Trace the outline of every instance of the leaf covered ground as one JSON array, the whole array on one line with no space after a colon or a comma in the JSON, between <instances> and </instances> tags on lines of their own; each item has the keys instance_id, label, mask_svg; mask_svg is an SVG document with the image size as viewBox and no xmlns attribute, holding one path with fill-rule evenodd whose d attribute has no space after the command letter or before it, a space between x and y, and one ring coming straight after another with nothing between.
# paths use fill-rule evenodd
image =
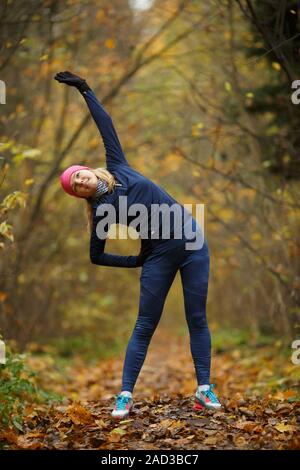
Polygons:
<instances>
[{"instance_id":1,"label":"leaf covered ground","mask_svg":"<svg viewBox=\"0 0 300 470\"><path fill-rule=\"evenodd\" d=\"M26 408L23 430L19 432L12 429L1 430L1 449L158 449L162 450L173 449L300 449L300 420L299 381L299 366L293 365L289 357L280 353L274 345L254 348L234 348L213 354L211 381L216 384L216 391L224 407L219 412L194 410L195 376L187 337L172 337L161 331L155 334L149 347L148 354L134 391L134 409L128 419L116 422L111 416L115 394L119 392L124 354L90 364L78 357L62 368L52 355L30 357L30 364L38 373L39 382L66 397L63 402L49 405L34 404Z\"/></svg>"}]
</instances>

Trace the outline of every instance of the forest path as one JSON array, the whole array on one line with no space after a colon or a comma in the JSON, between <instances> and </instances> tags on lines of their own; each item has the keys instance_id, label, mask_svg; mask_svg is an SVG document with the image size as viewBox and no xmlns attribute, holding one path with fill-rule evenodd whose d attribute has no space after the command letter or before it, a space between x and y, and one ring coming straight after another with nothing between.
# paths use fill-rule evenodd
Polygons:
<instances>
[{"instance_id":1,"label":"forest path","mask_svg":"<svg viewBox=\"0 0 300 470\"><path fill-rule=\"evenodd\" d=\"M163 331L156 331L151 341L146 359L134 391L134 407L128 419L117 421L110 417L115 395L120 389L123 361L123 355L99 361L95 365L87 364L79 357L67 367L63 375L53 367L41 363L41 359L32 359L32 366L47 377L48 386L68 397L67 403L52 406L38 405L28 410L23 433L17 435L12 432L1 433L7 448L30 449L170 449L299 449L300 402L296 400L296 381L293 375L295 367L288 358L280 358L274 354L274 347L261 347L254 350L240 348L213 354L211 382L216 383L216 392L223 405L220 411L204 410L193 410L196 383L188 336L174 337ZM272 393L272 379L276 388Z\"/></svg>"}]
</instances>

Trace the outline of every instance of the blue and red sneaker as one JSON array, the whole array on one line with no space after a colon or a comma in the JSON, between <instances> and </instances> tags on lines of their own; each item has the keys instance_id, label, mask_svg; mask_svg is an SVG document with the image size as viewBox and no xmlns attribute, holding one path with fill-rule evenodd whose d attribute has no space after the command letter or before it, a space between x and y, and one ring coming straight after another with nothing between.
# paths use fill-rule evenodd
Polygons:
<instances>
[{"instance_id":1,"label":"blue and red sneaker","mask_svg":"<svg viewBox=\"0 0 300 470\"><path fill-rule=\"evenodd\" d=\"M196 410L200 410L205 408L210 409L220 409L222 405L221 404L213 391L215 384L210 384L209 388L206 390L201 390L200 392L199 387L197 390L195 394L195 401L193 409Z\"/></svg>"},{"instance_id":2,"label":"blue and red sneaker","mask_svg":"<svg viewBox=\"0 0 300 470\"><path fill-rule=\"evenodd\" d=\"M122 395L121 393L117 395L115 395L116 399L114 408L111 414L114 418L120 419L128 416L132 407L133 407L133 400L130 396Z\"/></svg>"}]
</instances>

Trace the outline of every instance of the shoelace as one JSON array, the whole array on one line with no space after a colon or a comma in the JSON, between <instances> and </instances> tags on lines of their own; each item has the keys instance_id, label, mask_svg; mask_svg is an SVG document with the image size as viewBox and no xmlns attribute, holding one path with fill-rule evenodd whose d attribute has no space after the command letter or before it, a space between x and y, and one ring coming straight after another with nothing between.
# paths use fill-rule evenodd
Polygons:
<instances>
[{"instance_id":1,"label":"shoelace","mask_svg":"<svg viewBox=\"0 0 300 470\"><path fill-rule=\"evenodd\" d=\"M116 395L117 402L116 403L116 408L117 410L122 409L124 409L125 405L128 403L131 398L123 395Z\"/></svg>"},{"instance_id":2,"label":"shoelace","mask_svg":"<svg viewBox=\"0 0 300 470\"><path fill-rule=\"evenodd\" d=\"M204 392L213 403L219 403L219 401L213 391L213 389L215 386L215 384L211 384L209 390L208 390Z\"/></svg>"}]
</instances>

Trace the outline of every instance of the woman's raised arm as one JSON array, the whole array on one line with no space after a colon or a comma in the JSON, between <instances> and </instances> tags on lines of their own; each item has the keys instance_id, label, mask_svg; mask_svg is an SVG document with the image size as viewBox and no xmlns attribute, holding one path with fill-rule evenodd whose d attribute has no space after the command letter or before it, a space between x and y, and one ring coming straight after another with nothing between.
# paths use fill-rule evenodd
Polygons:
<instances>
[{"instance_id":1,"label":"woman's raised arm","mask_svg":"<svg viewBox=\"0 0 300 470\"><path fill-rule=\"evenodd\" d=\"M54 78L59 82L77 88L84 98L87 104L91 114L95 122L102 137L106 153L106 165L108 170L113 169L117 165L124 164L129 166L129 164L125 157L119 140L111 118L93 92L87 83L86 80L68 71L57 73Z\"/></svg>"},{"instance_id":2,"label":"woman's raised arm","mask_svg":"<svg viewBox=\"0 0 300 470\"><path fill-rule=\"evenodd\" d=\"M85 99L91 114L95 122L102 137L106 153L106 162L108 170L115 165L122 164L129 165L126 159L124 154L119 140L111 117L106 111L102 105L96 97L92 90L83 91L82 95L83 95Z\"/></svg>"}]
</instances>

